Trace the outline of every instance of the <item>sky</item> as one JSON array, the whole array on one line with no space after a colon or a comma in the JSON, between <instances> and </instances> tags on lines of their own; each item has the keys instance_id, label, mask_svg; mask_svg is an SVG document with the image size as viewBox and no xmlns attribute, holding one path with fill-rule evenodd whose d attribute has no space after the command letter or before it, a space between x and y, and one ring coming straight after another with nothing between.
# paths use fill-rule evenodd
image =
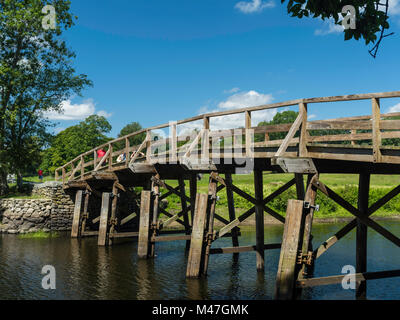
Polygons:
<instances>
[{"instance_id":1,"label":"sky","mask_svg":"<svg viewBox=\"0 0 400 320\"><path fill-rule=\"evenodd\" d=\"M57 123L55 133L81 121L91 114L98 114L107 117L113 128L109 135L115 137L126 124L137 120L144 128L192 117L205 112L219 111L302 98L400 90L399 72L400 32L400 0L391 0L390 18L391 30L396 34L384 40L376 59L370 56L364 41L344 41L343 30L330 22L309 18L298 19L288 16L286 8L287 1L282 5L279 0L90 0L72 0L72 11L78 18L75 26L64 34L64 38L77 55L74 65L78 73L87 74L95 85L85 90L82 97L75 97L63 102L64 114L48 114L49 118ZM371 114L370 101L348 103L316 104L309 107L309 119L322 119ZM235 125L239 127L245 125L242 116L211 120L212 129ZM400 99L383 100L381 108L383 112L400 111ZM254 113L253 124L273 118L276 111Z\"/></svg>"}]
</instances>

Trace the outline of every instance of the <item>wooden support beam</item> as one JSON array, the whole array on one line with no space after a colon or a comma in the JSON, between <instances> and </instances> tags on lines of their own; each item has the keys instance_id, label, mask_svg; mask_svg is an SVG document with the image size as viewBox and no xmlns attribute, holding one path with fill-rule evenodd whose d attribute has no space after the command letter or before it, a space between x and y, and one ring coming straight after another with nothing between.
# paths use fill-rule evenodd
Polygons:
<instances>
[{"instance_id":1,"label":"wooden support beam","mask_svg":"<svg viewBox=\"0 0 400 320\"><path fill-rule=\"evenodd\" d=\"M236 218L235 208L234 203L234 198L233 194L232 189L226 188L226 192L228 204L229 218L230 222L233 222ZM238 247L239 245L238 235L239 229L236 227L232 229L232 244L234 247ZM226 180L228 184L232 185L232 176L230 173L226 173L225 176L225 180Z\"/></svg>"},{"instance_id":2,"label":"wooden support beam","mask_svg":"<svg viewBox=\"0 0 400 320\"><path fill-rule=\"evenodd\" d=\"M244 252L248 252L255 251L257 250L256 246L239 246L235 247L215 248L211 249L210 254L232 254ZM282 248L280 243L276 244L265 244L264 246L264 250L278 249Z\"/></svg>"},{"instance_id":3,"label":"wooden support beam","mask_svg":"<svg viewBox=\"0 0 400 320\"><path fill-rule=\"evenodd\" d=\"M296 186L297 198L299 200L304 200L305 194L304 183L303 174L297 173L295 173Z\"/></svg>"},{"instance_id":4,"label":"wooden support beam","mask_svg":"<svg viewBox=\"0 0 400 320\"><path fill-rule=\"evenodd\" d=\"M184 178L179 178L180 194L182 212L183 216L183 220L185 225L186 235L190 235L191 231L189 220L188 212L187 199L185 191L185 183L183 179ZM190 237L186 243L186 250L188 251L190 246Z\"/></svg>"},{"instance_id":5,"label":"wooden support beam","mask_svg":"<svg viewBox=\"0 0 400 320\"><path fill-rule=\"evenodd\" d=\"M299 129L301 125L303 122L303 115L301 111L301 109L298 116L296 119L290 129L288 133L280 147L275 155L275 157L281 157L286 151L291 141L294 137L296 133Z\"/></svg>"},{"instance_id":6,"label":"wooden support beam","mask_svg":"<svg viewBox=\"0 0 400 320\"><path fill-rule=\"evenodd\" d=\"M114 233L117 225L117 210L118 196L119 194L116 182L114 182L112 190L112 196L111 215L111 225L109 229L109 233L108 237L109 241L108 244L111 245L112 245L112 238L109 237L109 235Z\"/></svg>"},{"instance_id":7,"label":"wooden support beam","mask_svg":"<svg viewBox=\"0 0 400 320\"><path fill-rule=\"evenodd\" d=\"M98 245L101 246L105 246L108 242L108 232L109 212L111 195L112 194L104 192L102 198L102 203L100 217L100 221L98 239Z\"/></svg>"},{"instance_id":8,"label":"wooden support beam","mask_svg":"<svg viewBox=\"0 0 400 320\"><path fill-rule=\"evenodd\" d=\"M357 219L356 244L356 273L363 273L367 272L367 226L359 219ZM360 214L366 217L368 216L368 202L369 198L370 178L370 174L360 174L359 181L358 203L358 207ZM362 281L357 283L356 294L356 299L366 299L367 286L366 281Z\"/></svg>"},{"instance_id":9,"label":"wooden support beam","mask_svg":"<svg viewBox=\"0 0 400 320\"><path fill-rule=\"evenodd\" d=\"M320 247L316 250L314 252L315 257L318 258L341 239L345 236L357 226L357 219L354 219L349 223L338 231L335 235L331 237L320 245ZM371 206L368 210L368 216L372 215L376 211L400 193L400 185L399 185L388 193L383 197Z\"/></svg>"},{"instance_id":10,"label":"wooden support beam","mask_svg":"<svg viewBox=\"0 0 400 320\"><path fill-rule=\"evenodd\" d=\"M150 218L151 196L151 191L143 190L141 194L141 199L140 220L139 227L138 250L138 257L143 259L143 258L147 259L149 255L150 247L149 249L150 227Z\"/></svg>"},{"instance_id":11,"label":"wooden support beam","mask_svg":"<svg viewBox=\"0 0 400 320\"><path fill-rule=\"evenodd\" d=\"M278 268L275 292L275 299L282 300L289 300L294 299L295 293L295 284L297 277L298 268L296 263L299 250L302 246L301 241L303 236L301 232L302 228L303 215L304 211L304 202L299 200L289 200L287 210L286 220L284 229L282 245Z\"/></svg>"},{"instance_id":12,"label":"wooden support beam","mask_svg":"<svg viewBox=\"0 0 400 320\"><path fill-rule=\"evenodd\" d=\"M122 219L120 224L121 226L127 223L136 217L137 217L137 213L133 213L131 214L126 217Z\"/></svg>"},{"instance_id":13,"label":"wooden support beam","mask_svg":"<svg viewBox=\"0 0 400 320\"><path fill-rule=\"evenodd\" d=\"M74 212L72 226L71 236L72 238L76 238L80 236L80 225L82 208L82 204L83 190L78 190L75 197Z\"/></svg>"},{"instance_id":14,"label":"wooden support beam","mask_svg":"<svg viewBox=\"0 0 400 320\"><path fill-rule=\"evenodd\" d=\"M324 277L306 279L302 279L297 281L297 287L303 288L310 287L326 285L338 284L342 282L344 278L349 276L348 274L346 275L339 275ZM358 273L354 274L355 282L364 282L367 280L372 280L388 278L396 277L400 277L400 270L392 270L388 271L368 272L362 273Z\"/></svg>"},{"instance_id":15,"label":"wooden support beam","mask_svg":"<svg viewBox=\"0 0 400 320\"><path fill-rule=\"evenodd\" d=\"M160 209L159 203L160 189L159 185L153 181L152 186L151 206L152 214L152 232L153 232L151 236L154 237L157 235L158 221ZM149 256L153 258L154 256L155 258L155 243L151 243L150 246L150 251ZM158 174L154 178L159 179L160 178Z\"/></svg>"},{"instance_id":16,"label":"wooden support beam","mask_svg":"<svg viewBox=\"0 0 400 320\"><path fill-rule=\"evenodd\" d=\"M89 201L91 193L90 191L86 190L85 195L84 205L82 217L82 221L80 231L81 235L86 229L86 224L88 217L88 213Z\"/></svg>"},{"instance_id":17,"label":"wooden support beam","mask_svg":"<svg viewBox=\"0 0 400 320\"><path fill-rule=\"evenodd\" d=\"M214 239L214 219L216 203L217 193L217 181L211 178L209 179L208 200L209 202L207 206L207 219L208 221L206 225L207 234L206 235L206 241L205 254L203 266L203 275L207 275L211 246Z\"/></svg>"},{"instance_id":18,"label":"wooden support beam","mask_svg":"<svg viewBox=\"0 0 400 320\"><path fill-rule=\"evenodd\" d=\"M197 175L195 174L191 174L190 177L190 193L191 217L191 226L193 226L194 216L195 212L195 208L197 189Z\"/></svg>"},{"instance_id":19,"label":"wooden support beam","mask_svg":"<svg viewBox=\"0 0 400 320\"><path fill-rule=\"evenodd\" d=\"M303 234L302 248L301 250L303 254L307 254L309 252L313 250L312 245L312 225L313 221L314 211L315 202L317 194L317 189L313 184L314 181L318 180L319 176L318 174L308 176L307 191L305 195L304 201L310 203L310 209L306 210L305 211L304 231ZM302 264L301 270L299 274L299 278L303 278L309 274L312 268L307 268L305 264Z\"/></svg>"},{"instance_id":20,"label":"wooden support beam","mask_svg":"<svg viewBox=\"0 0 400 320\"><path fill-rule=\"evenodd\" d=\"M202 272L201 267L202 263L202 259L204 259L204 231L206 219L208 199L208 194L197 194L195 206L195 212L192 235L191 236L191 243L189 253L186 275L189 278L198 278Z\"/></svg>"},{"instance_id":21,"label":"wooden support beam","mask_svg":"<svg viewBox=\"0 0 400 320\"><path fill-rule=\"evenodd\" d=\"M257 271L264 272L265 268L264 257L264 209L262 204L263 198L263 175L262 171L256 170L254 172L255 201L256 200L255 210L256 218L256 245Z\"/></svg>"},{"instance_id":22,"label":"wooden support beam","mask_svg":"<svg viewBox=\"0 0 400 320\"><path fill-rule=\"evenodd\" d=\"M254 155L252 149L252 131L251 126L252 128L251 121L251 113L250 111L246 111L245 114L245 141L246 157L248 158L252 158Z\"/></svg>"}]
</instances>

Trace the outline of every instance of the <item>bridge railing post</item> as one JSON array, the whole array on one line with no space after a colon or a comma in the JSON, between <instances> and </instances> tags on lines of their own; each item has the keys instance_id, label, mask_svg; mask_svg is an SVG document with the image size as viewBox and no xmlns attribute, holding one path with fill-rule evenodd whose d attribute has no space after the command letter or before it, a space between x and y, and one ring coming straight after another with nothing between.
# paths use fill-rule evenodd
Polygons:
<instances>
[{"instance_id":1,"label":"bridge railing post","mask_svg":"<svg viewBox=\"0 0 400 320\"><path fill-rule=\"evenodd\" d=\"M209 134L210 126L210 118L208 117L204 117L203 122L203 128L202 147L201 145L202 151L201 153L203 161L204 160L208 160L210 156L209 154L210 142Z\"/></svg>"},{"instance_id":2,"label":"bridge railing post","mask_svg":"<svg viewBox=\"0 0 400 320\"><path fill-rule=\"evenodd\" d=\"M372 133L373 155L373 162L381 162L382 158L380 147L381 147L381 143L380 118L381 118L380 111L380 100L377 98L372 98Z\"/></svg>"},{"instance_id":3,"label":"bridge railing post","mask_svg":"<svg viewBox=\"0 0 400 320\"><path fill-rule=\"evenodd\" d=\"M307 140L308 136L307 127L308 109L306 103L300 103L299 106L299 112L302 116L301 128L300 128L299 149L299 156L302 157L307 157Z\"/></svg>"},{"instance_id":4,"label":"bridge railing post","mask_svg":"<svg viewBox=\"0 0 400 320\"><path fill-rule=\"evenodd\" d=\"M246 111L245 114L245 141L246 157L250 158L252 156L252 152L251 150L252 144L251 127L251 113L250 111Z\"/></svg>"}]
</instances>

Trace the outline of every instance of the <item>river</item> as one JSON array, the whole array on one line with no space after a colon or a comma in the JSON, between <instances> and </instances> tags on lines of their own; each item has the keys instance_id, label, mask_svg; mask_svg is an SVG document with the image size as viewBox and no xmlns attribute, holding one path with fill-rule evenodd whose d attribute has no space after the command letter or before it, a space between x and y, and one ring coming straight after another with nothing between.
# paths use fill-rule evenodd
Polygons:
<instances>
[{"instance_id":1,"label":"river","mask_svg":"<svg viewBox=\"0 0 400 320\"><path fill-rule=\"evenodd\" d=\"M255 253L241 253L237 260L231 254L211 256L208 278L200 280L185 280L186 263L185 242L157 243L155 260L138 260L136 254L138 243L134 240L119 240L116 245L108 248L98 247L96 238L70 239L68 233L62 233L59 237L43 239L22 239L15 235L4 234L0 236L0 299L234 299L273 299L275 279L279 257L279 250L268 250L265 255L266 267L264 275L256 272ZM344 265L355 265L355 232L353 231L317 260L314 276L340 275ZM400 269L400 249L369 228L368 251L368 271ZM367 299L400 299L400 278L368 281ZM354 299L354 290L343 290L341 284L309 288L303 291L303 299L344 299L349 300ZM320 244L345 224L315 224L313 230L314 244ZM56 271L56 290L44 290L41 285L44 276L41 272L44 265L53 265ZM283 226L265 226L265 243L276 243L281 241ZM242 229L241 245L253 245L255 241L255 232L250 226ZM385 221L379 223L395 234L400 235L400 221ZM212 247L231 246L231 239L225 238L214 243Z\"/></svg>"}]
</instances>

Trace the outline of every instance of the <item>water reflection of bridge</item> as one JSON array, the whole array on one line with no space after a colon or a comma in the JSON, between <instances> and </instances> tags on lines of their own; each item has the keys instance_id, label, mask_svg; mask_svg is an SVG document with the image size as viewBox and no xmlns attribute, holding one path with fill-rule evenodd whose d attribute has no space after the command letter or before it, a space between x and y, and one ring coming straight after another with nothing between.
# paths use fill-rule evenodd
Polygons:
<instances>
[{"instance_id":1,"label":"water reflection of bridge","mask_svg":"<svg viewBox=\"0 0 400 320\"><path fill-rule=\"evenodd\" d=\"M99 245L109 245L117 238L138 237L138 257L154 258L156 242L185 240L189 251L186 275L190 278L207 274L210 254L236 254L252 251L256 253L257 270L264 271L264 250L281 249L275 296L280 299L291 299L304 287L342 282L344 275L319 278L307 278L316 260L349 232L356 228L356 263L357 297L362 298L366 296L366 280L400 275L400 270L367 273L367 226L400 247L400 239L371 219L371 215L400 192L400 186L396 187L376 203L369 206L370 174L400 174L400 149L394 145L400 137L400 113L382 114L380 106L382 99L400 98L400 92L382 93L293 100L288 102L207 114L146 129L112 141L85 153L55 171L57 179L63 181L65 189L76 190L75 212L71 237L97 236ZM351 213L356 218L315 249L312 245L312 226L316 197L318 191L331 199ZM318 107L337 102L348 103L371 100L372 110L368 115L336 119L309 121L308 117L310 105ZM322 173L359 174L358 208L354 207L322 182L318 176ZM254 126L252 117L255 113L298 105L299 113L294 123L276 125ZM264 212L285 224L282 243L264 244ZM294 178L266 197L263 187L263 172L285 172L293 174ZM240 224L254 214L256 223L256 242L254 246L239 246ZM297 200L289 200L285 217L271 209L267 204L293 186L297 187ZM232 174L252 172L254 176L254 196L234 185ZM243 127L223 130L211 130L214 121L233 117L243 117ZM229 220L215 213L218 194L224 190L227 196ZM180 198L181 210L175 213L161 205L161 201L174 194ZM234 193L254 206L237 217L235 212ZM208 193L198 192L197 181L199 174L209 174ZM142 188L140 199L140 210L132 210L127 204L135 197L134 188ZM232 237L232 247L216 248L211 245L221 237ZM166 230L174 223L180 224L183 229L172 231ZM141 137L141 145L132 145L135 137ZM221 229L215 230L214 221L224 224ZM98 159L98 150L103 150L105 154ZM189 183L189 194L185 189L185 182ZM277 133L284 133L284 139L277 137ZM160 133L169 128L169 135ZM177 187L171 186L173 180L177 181ZM307 176L306 187L303 177Z\"/></svg>"}]
</instances>

